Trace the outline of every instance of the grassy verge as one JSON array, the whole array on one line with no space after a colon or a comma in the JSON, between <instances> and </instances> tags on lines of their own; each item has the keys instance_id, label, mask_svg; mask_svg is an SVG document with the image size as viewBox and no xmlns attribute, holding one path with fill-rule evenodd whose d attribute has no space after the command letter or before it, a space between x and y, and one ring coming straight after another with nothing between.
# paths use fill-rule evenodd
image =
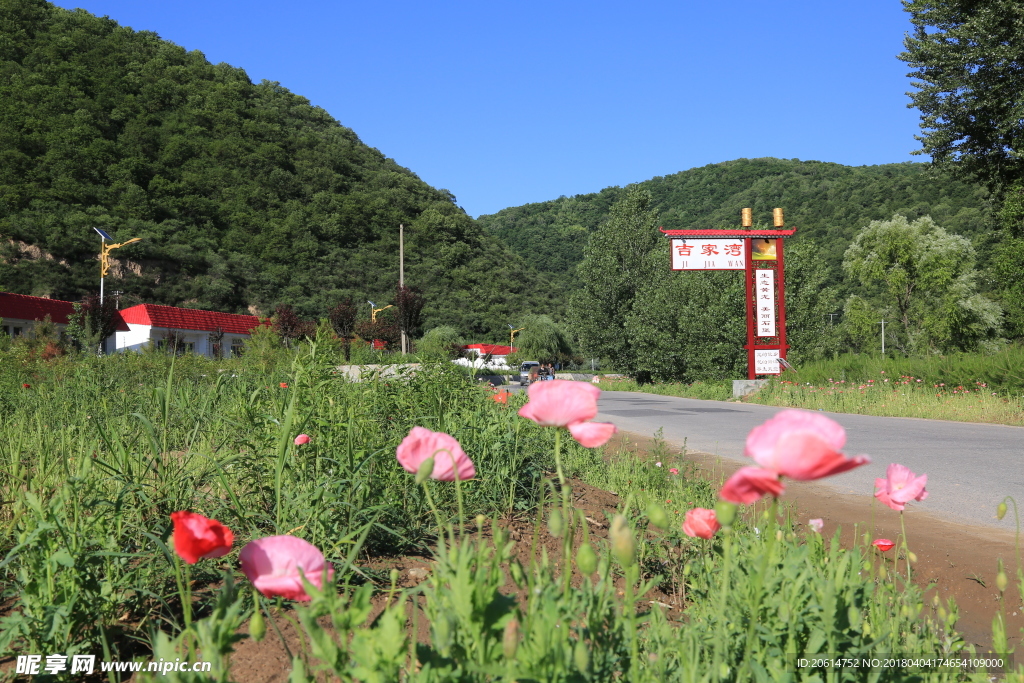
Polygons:
<instances>
[{"instance_id":1,"label":"grassy verge","mask_svg":"<svg viewBox=\"0 0 1024 683\"><path fill-rule=\"evenodd\" d=\"M964 354L923 358L887 358L850 354L833 360L808 363L773 380L758 392L743 398L745 402L775 406L892 417L911 417L1024 426L1024 349L1011 347L996 355ZM601 385L604 389L713 400L732 400L731 381L637 384L634 380L602 378Z\"/></svg>"}]
</instances>

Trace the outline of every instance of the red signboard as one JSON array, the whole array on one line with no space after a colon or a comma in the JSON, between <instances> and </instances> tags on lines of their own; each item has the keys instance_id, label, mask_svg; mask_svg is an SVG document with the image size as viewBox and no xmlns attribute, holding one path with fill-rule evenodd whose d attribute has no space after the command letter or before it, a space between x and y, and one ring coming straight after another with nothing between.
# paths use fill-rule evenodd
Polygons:
<instances>
[{"instance_id":1,"label":"red signboard","mask_svg":"<svg viewBox=\"0 0 1024 683\"><path fill-rule=\"evenodd\" d=\"M781 360L785 359L788 348L786 341L784 273L784 238L794 235L797 228L766 230L660 230L671 239L672 270L743 270L745 279L747 322L748 377L755 380L758 375L776 375L781 373Z\"/></svg>"}]
</instances>

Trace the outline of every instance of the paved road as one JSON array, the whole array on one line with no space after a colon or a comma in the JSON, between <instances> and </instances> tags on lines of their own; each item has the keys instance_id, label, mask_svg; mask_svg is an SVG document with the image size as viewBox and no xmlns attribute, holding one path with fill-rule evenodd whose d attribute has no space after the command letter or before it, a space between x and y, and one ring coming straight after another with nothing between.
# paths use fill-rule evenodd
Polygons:
<instances>
[{"instance_id":1,"label":"paved road","mask_svg":"<svg viewBox=\"0 0 1024 683\"><path fill-rule=\"evenodd\" d=\"M870 454L873 463L820 482L842 493L872 495L874 478L884 476L888 463L899 462L918 474L927 473L929 497L925 501L913 504L938 516L963 523L995 525L994 510L1005 495L1012 495L1024 507L1024 428L908 418L889 418L827 413L847 430L847 455ZM680 398L630 392L603 391L596 420L614 422L620 429L651 437L660 428L667 443L717 455L725 459L754 464L742 455L746 434L781 409L767 406Z\"/></svg>"}]
</instances>

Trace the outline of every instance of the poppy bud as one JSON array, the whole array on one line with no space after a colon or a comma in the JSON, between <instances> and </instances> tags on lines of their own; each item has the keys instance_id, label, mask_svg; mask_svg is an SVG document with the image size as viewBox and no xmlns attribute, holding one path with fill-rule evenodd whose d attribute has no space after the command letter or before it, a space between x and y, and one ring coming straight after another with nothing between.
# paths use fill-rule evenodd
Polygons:
<instances>
[{"instance_id":1,"label":"poppy bud","mask_svg":"<svg viewBox=\"0 0 1024 683\"><path fill-rule=\"evenodd\" d=\"M484 514L478 514L475 519L478 529L478 531L482 531L487 518Z\"/></svg>"},{"instance_id":2,"label":"poppy bud","mask_svg":"<svg viewBox=\"0 0 1024 683\"><path fill-rule=\"evenodd\" d=\"M589 670L590 658L589 650L583 640L579 639L576 644L573 655L575 664L579 672L586 672Z\"/></svg>"},{"instance_id":3,"label":"poppy bud","mask_svg":"<svg viewBox=\"0 0 1024 683\"><path fill-rule=\"evenodd\" d=\"M651 504L647 510L647 515L651 523L655 526L661 529L667 529L670 524L667 513L663 507L657 504Z\"/></svg>"},{"instance_id":4,"label":"poppy bud","mask_svg":"<svg viewBox=\"0 0 1024 683\"><path fill-rule=\"evenodd\" d=\"M583 543L579 548L576 555L576 561L577 567L581 573L588 576L593 574L597 570L598 559L593 547L588 543Z\"/></svg>"},{"instance_id":5,"label":"poppy bud","mask_svg":"<svg viewBox=\"0 0 1024 683\"><path fill-rule=\"evenodd\" d=\"M910 561L910 562L915 563L917 562L917 557L915 553L909 550L907 556Z\"/></svg>"},{"instance_id":6,"label":"poppy bud","mask_svg":"<svg viewBox=\"0 0 1024 683\"><path fill-rule=\"evenodd\" d=\"M1003 567L1001 558L1000 560L998 570L996 577L996 585L1001 594L1006 591L1008 583L1008 579Z\"/></svg>"},{"instance_id":7,"label":"poppy bud","mask_svg":"<svg viewBox=\"0 0 1024 683\"><path fill-rule=\"evenodd\" d=\"M505 625L502 642L504 656L508 659L513 659L517 651L519 636L519 623L517 619L512 619Z\"/></svg>"},{"instance_id":8,"label":"poppy bud","mask_svg":"<svg viewBox=\"0 0 1024 683\"><path fill-rule=\"evenodd\" d=\"M609 531L612 553L624 568L632 566L635 561L636 543L626 518L620 514L616 514L612 521Z\"/></svg>"},{"instance_id":9,"label":"poppy bud","mask_svg":"<svg viewBox=\"0 0 1024 683\"><path fill-rule=\"evenodd\" d=\"M997 507L997 519L1001 520L1005 517L1007 510L1007 506L1005 502L1001 502Z\"/></svg>"},{"instance_id":10,"label":"poppy bud","mask_svg":"<svg viewBox=\"0 0 1024 683\"><path fill-rule=\"evenodd\" d=\"M551 535L556 538L560 538L564 535L565 528L561 512L559 509L555 508L550 513L548 521L548 530Z\"/></svg>"},{"instance_id":11,"label":"poppy bud","mask_svg":"<svg viewBox=\"0 0 1024 683\"><path fill-rule=\"evenodd\" d=\"M419 467L415 479L415 484L420 485L428 479L433 472L435 463L434 457L432 456L422 462Z\"/></svg>"},{"instance_id":12,"label":"poppy bud","mask_svg":"<svg viewBox=\"0 0 1024 683\"><path fill-rule=\"evenodd\" d=\"M254 593L254 611L249 623L249 634L252 639L257 642L261 641L264 637L266 632L266 625L260 608L258 596Z\"/></svg>"},{"instance_id":13,"label":"poppy bud","mask_svg":"<svg viewBox=\"0 0 1024 683\"><path fill-rule=\"evenodd\" d=\"M724 527L730 527L735 519L737 509L737 505L728 501L720 500L715 507L715 513L717 521Z\"/></svg>"}]
</instances>

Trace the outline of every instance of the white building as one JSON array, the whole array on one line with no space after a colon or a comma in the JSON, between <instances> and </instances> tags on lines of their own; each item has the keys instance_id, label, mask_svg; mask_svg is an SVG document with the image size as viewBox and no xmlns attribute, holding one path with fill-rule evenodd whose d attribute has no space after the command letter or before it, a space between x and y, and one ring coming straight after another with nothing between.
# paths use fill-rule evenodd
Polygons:
<instances>
[{"instance_id":1,"label":"white building","mask_svg":"<svg viewBox=\"0 0 1024 683\"><path fill-rule=\"evenodd\" d=\"M506 360L506 356L517 351L515 347L504 345L482 344L473 344L462 347L467 357L455 359L454 363L479 369L488 369L498 371L506 371L510 370Z\"/></svg>"},{"instance_id":2,"label":"white building","mask_svg":"<svg viewBox=\"0 0 1024 683\"><path fill-rule=\"evenodd\" d=\"M222 332L224 337L219 341L223 356L240 355L245 341L250 338L251 330L267 323L252 315L231 314L150 304L141 304L120 311L128 330L116 332L116 351L139 350L150 344L163 346L175 337L186 352L192 352L209 357L214 356L215 335Z\"/></svg>"}]
</instances>

